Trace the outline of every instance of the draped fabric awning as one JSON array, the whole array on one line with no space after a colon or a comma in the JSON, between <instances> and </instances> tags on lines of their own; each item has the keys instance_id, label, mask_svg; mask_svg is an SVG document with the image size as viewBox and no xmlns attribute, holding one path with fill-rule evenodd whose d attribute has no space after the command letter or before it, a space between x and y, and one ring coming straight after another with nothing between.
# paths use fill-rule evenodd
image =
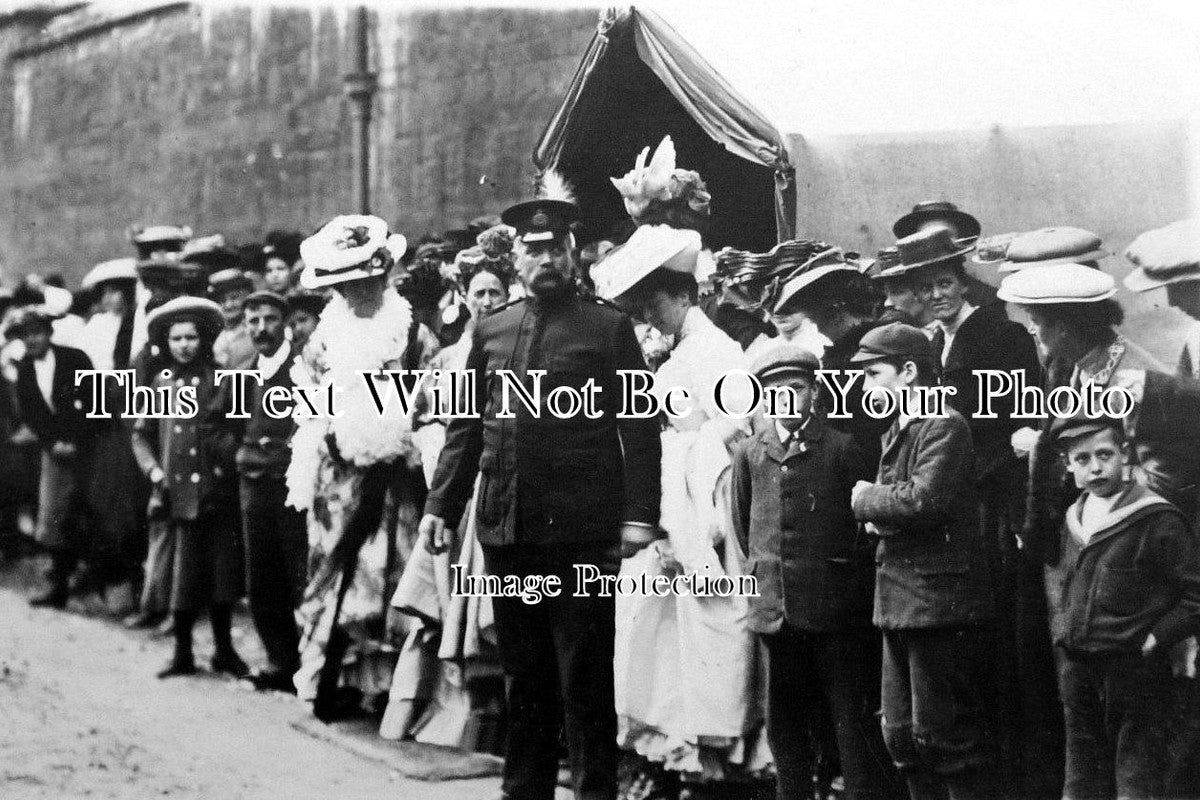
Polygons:
<instances>
[{"instance_id":1,"label":"draped fabric awning","mask_svg":"<svg viewBox=\"0 0 1200 800\"><path fill-rule=\"evenodd\" d=\"M794 173L781 131L660 16L644 8L628 8L603 11L598 27L560 107L552 117L535 150L534 163L541 169L555 168L563 172L579 190L588 238L600 237L626 214L608 178L625 174L641 147L657 145L663 134L675 139L679 166L701 172L714 196L713 225L707 236L710 246L730 245L763 249L794 234L795 206Z\"/></svg>"}]
</instances>

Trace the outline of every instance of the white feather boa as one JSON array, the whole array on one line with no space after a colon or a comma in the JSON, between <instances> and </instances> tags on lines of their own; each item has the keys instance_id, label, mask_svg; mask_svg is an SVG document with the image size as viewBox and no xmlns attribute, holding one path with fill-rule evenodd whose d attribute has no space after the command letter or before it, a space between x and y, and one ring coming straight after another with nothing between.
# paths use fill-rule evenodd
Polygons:
<instances>
[{"instance_id":1,"label":"white feather boa","mask_svg":"<svg viewBox=\"0 0 1200 800\"><path fill-rule=\"evenodd\" d=\"M304 403L297 405L298 428L292 440L292 456L287 475L288 505L303 511L311 507L326 435L332 431L342 459L360 467L414 455L410 417L401 413L390 381L375 383L380 397L391 400L381 416L360 373L397 367L407 346L412 319L411 304L389 287L385 292L381 309L371 318L356 317L342 296L335 293L324 310L302 357L292 365L291 375L297 386L334 386L338 389L336 403L339 416L332 418L306 418Z\"/></svg>"}]
</instances>

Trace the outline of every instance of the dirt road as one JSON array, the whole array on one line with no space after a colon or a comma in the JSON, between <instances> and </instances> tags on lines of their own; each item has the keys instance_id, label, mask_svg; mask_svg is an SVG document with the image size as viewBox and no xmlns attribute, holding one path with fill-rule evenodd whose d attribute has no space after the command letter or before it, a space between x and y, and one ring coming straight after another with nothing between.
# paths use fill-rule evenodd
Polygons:
<instances>
[{"instance_id":1,"label":"dirt road","mask_svg":"<svg viewBox=\"0 0 1200 800\"><path fill-rule=\"evenodd\" d=\"M153 675L168 657L169 643L128 632L111 623L67 613L29 609L22 595L0 588L0 796L9 800L75 798L320 798L324 800L382 798L413 800L472 800L492 797L498 790L498 779L428 782L405 779L382 763L367 760L293 729L289 723L305 713L301 704L290 696L257 694L231 682L207 676L159 681Z\"/></svg>"}]
</instances>

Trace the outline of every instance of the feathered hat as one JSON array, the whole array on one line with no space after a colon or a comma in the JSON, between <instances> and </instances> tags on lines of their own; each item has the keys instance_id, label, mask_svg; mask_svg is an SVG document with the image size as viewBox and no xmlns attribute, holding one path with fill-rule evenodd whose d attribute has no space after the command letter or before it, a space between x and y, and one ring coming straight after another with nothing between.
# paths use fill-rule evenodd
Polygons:
<instances>
[{"instance_id":1,"label":"feathered hat","mask_svg":"<svg viewBox=\"0 0 1200 800\"><path fill-rule=\"evenodd\" d=\"M649 147L644 148L638 156L633 169L621 178L610 178L613 184L622 196L626 210L637 224L665 224L679 228L698 228L704 224L710 213L711 196L698 172L677 168L675 147L670 136L665 136L648 161Z\"/></svg>"},{"instance_id":2,"label":"feathered hat","mask_svg":"<svg viewBox=\"0 0 1200 800\"><path fill-rule=\"evenodd\" d=\"M490 269L502 275L506 282L511 282L514 271L514 260L512 252L515 240L515 232L508 225L498 224L478 234L475 245L461 251L456 255L453 270L453 277L464 291L474 275L483 269Z\"/></svg>"}]
</instances>

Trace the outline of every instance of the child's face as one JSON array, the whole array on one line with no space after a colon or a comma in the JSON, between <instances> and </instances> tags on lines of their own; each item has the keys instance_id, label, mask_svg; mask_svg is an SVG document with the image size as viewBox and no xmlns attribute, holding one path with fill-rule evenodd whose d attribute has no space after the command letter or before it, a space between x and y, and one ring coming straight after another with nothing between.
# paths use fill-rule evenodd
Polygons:
<instances>
[{"instance_id":1,"label":"child's face","mask_svg":"<svg viewBox=\"0 0 1200 800\"><path fill-rule=\"evenodd\" d=\"M305 310L293 310L288 318L287 325L291 329L293 344L298 350L302 350L316 327L319 320L318 316L312 314Z\"/></svg>"},{"instance_id":2,"label":"child's face","mask_svg":"<svg viewBox=\"0 0 1200 800\"><path fill-rule=\"evenodd\" d=\"M226 326L233 327L243 320L243 304L250 291L242 289L237 289L226 292L221 300L222 313Z\"/></svg>"},{"instance_id":3,"label":"child's face","mask_svg":"<svg viewBox=\"0 0 1200 800\"><path fill-rule=\"evenodd\" d=\"M912 361L906 362L900 367L882 360L867 363L864 367L864 391L869 391L873 389L887 391L900 400L900 395L905 391L915 382L917 373L916 366ZM882 408L884 401L878 397L872 396L871 401L876 408Z\"/></svg>"},{"instance_id":4,"label":"child's face","mask_svg":"<svg viewBox=\"0 0 1200 800\"><path fill-rule=\"evenodd\" d=\"M191 363L197 357L200 346L200 338L195 323L188 321L181 321L171 325L167 336L168 350L173 360L179 364L184 365Z\"/></svg>"},{"instance_id":5,"label":"child's face","mask_svg":"<svg viewBox=\"0 0 1200 800\"><path fill-rule=\"evenodd\" d=\"M777 413L783 413L789 410L788 402L793 402L796 416L780 417L775 419L788 430L797 430L810 415L816 395L816 391L811 379L800 374L789 377L767 382L764 388L775 387L786 387L794 398L794 402L782 399L777 404Z\"/></svg>"},{"instance_id":6,"label":"child's face","mask_svg":"<svg viewBox=\"0 0 1200 800\"><path fill-rule=\"evenodd\" d=\"M1123 471L1126 461L1127 447L1119 441L1115 431L1107 429L1089 435L1071 443L1065 454L1068 469L1074 477L1077 487L1099 497L1110 497L1120 491L1123 485Z\"/></svg>"},{"instance_id":7,"label":"child's face","mask_svg":"<svg viewBox=\"0 0 1200 800\"><path fill-rule=\"evenodd\" d=\"M281 294L286 294L291 282L291 267L282 258L272 257L267 260L264 275L264 284L268 290Z\"/></svg>"}]
</instances>

